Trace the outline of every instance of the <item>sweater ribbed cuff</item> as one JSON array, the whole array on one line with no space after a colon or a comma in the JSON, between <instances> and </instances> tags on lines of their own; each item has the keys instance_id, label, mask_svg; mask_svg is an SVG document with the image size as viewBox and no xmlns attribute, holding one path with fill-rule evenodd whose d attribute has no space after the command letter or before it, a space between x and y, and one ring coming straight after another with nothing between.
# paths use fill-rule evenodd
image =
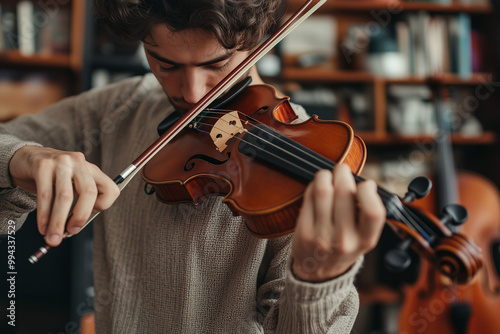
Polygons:
<instances>
[{"instance_id":1,"label":"sweater ribbed cuff","mask_svg":"<svg viewBox=\"0 0 500 334\"><path fill-rule=\"evenodd\" d=\"M294 302L302 303L313 302L323 298L349 289L353 284L355 276L361 267L363 262L363 257L360 257L350 269L342 275L333 279L318 283L305 282L300 280L295 277L292 271L292 260L289 261L287 267L287 274L286 289L288 298L293 298Z\"/></svg>"},{"instance_id":2,"label":"sweater ribbed cuff","mask_svg":"<svg viewBox=\"0 0 500 334\"><path fill-rule=\"evenodd\" d=\"M16 186L13 182L9 170L9 163L16 151L25 146L42 146L35 142L23 141L13 136L7 135L0 135L0 152L3 152L0 156L0 189L4 189L15 188Z\"/></svg>"},{"instance_id":3,"label":"sweater ribbed cuff","mask_svg":"<svg viewBox=\"0 0 500 334\"><path fill-rule=\"evenodd\" d=\"M301 333L305 334L332 333L350 333L359 309L359 300L353 282L356 274L362 265L363 257L360 257L348 271L339 277L320 283L313 283L301 281L295 278L292 272L292 260L288 263L285 289L279 301L280 316L278 322L279 333Z\"/></svg>"}]
</instances>

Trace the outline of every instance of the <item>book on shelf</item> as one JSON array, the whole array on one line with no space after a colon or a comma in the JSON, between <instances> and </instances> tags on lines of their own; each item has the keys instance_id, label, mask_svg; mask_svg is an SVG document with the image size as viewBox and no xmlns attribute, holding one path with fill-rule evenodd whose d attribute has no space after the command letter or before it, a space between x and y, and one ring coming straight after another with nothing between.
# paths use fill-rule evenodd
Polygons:
<instances>
[{"instance_id":1,"label":"book on shelf","mask_svg":"<svg viewBox=\"0 0 500 334\"><path fill-rule=\"evenodd\" d=\"M471 30L471 54L472 72L477 73L484 72L483 59L483 52L485 48L484 36L479 31L475 30Z\"/></svg>"},{"instance_id":2,"label":"book on shelf","mask_svg":"<svg viewBox=\"0 0 500 334\"><path fill-rule=\"evenodd\" d=\"M4 44L3 27L3 19L1 15L2 13L2 4L0 4L0 52L3 48Z\"/></svg>"},{"instance_id":3,"label":"book on shelf","mask_svg":"<svg viewBox=\"0 0 500 334\"><path fill-rule=\"evenodd\" d=\"M336 56L336 40L337 24L336 20L329 15L316 15L314 20L306 20L281 42L281 51L284 56L298 57L298 65L304 67L311 65L317 65L328 61Z\"/></svg>"},{"instance_id":4,"label":"book on shelf","mask_svg":"<svg viewBox=\"0 0 500 334\"><path fill-rule=\"evenodd\" d=\"M70 40L71 26L70 22L71 16L70 8L67 6L61 6L58 10L57 15L55 15L42 26L40 28L39 40L40 44L38 51L43 54L68 54L70 51Z\"/></svg>"},{"instance_id":5,"label":"book on shelf","mask_svg":"<svg viewBox=\"0 0 500 334\"><path fill-rule=\"evenodd\" d=\"M18 48L17 35L16 11L14 6L9 6L8 4L0 5L0 26L1 38L0 51L4 51L16 49Z\"/></svg>"},{"instance_id":6,"label":"book on shelf","mask_svg":"<svg viewBox=\"0 0 500 334\"><path fill-rule=\"evenodd\" d=\"M0 42L0 52L14 50L18 50L20 54L27 56L38 54L50 55L51 54L66 54L70 52L70 32L71 28L70 19L70 7L66 5L59 5L53 8L41 2L28 1L23 0L14 5L0 5L0 10L1 24L0 31L1 35Z\"/></svg>"},{"instance_id":7,"label":"book on shelf","mask_svg":"<svg viewBox=\"0 0 500 334\"><path fill-rule=\"evenodd\" d=\"M1 15L2 15L2 4L0 4L0 50L2 50L4 46L3 26L3 19Z\"/></svg>"},{"instance_id":8,"label":"book on shelf","mask_svg":"<svg viewBox=\"0 0 500 334\"><path fill-rule=\"evenodd\" d=\"M456 51L457 57L457 69L456 71L460 77L466 79L470 77L472 73L471 46L471 23L470 16L465 13L459 13L456 18L458 25L457 36L452 36L457 39L457 47Z\"/></svg>"},{"instance_id":9,"label":"book on shelf","mask_svg":"<svg viewBox=\"0 0 500 334\"><path fill-rule=\"evenodd\" d=\"M474 60L478 62L480 52L477 48L481 37L479 32L472 33L470 14L464 13L445 15L434 15L424 12L406 14L404 19L395 23L395 28L400 52L406 60L407 71L411 76L424 77L446 73L456 74L464 79L469 79L473 71L473 52L476 53Z\"/></svg>"},{"instance_id":10,"label":"book on shelf","mask_svg":"<svg viewBox=\"0 0 500 334\"><path fill-rule=\"evenodd\" d=\"M20 1L17 5L17 21L18 43L18 48L20 53L26 56L32 55L36 52L37 46L37 40L38 28L35 22L35 6L33 2L29 1Z\"/></svg>"}]
</instances>

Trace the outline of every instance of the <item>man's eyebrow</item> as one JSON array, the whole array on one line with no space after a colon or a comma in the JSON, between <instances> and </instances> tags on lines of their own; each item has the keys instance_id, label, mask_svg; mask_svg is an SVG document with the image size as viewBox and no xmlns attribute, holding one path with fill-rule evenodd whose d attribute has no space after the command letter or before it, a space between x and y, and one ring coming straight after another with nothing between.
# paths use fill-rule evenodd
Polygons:
<instances>
[{"instance_id":1,"label":"man's eyebrow","mask_svg":"<svg viewBox=\"0 0 500 334\"><path fill-rule=\"evenodd\" d=\"M234 55L235 51L230 51L225 54L210 60L200 63L194 65L197 66L205 66L217 63L228 59ZM155 52L151 50L146 49L146 52L152 57L162 62L172 65L176 66L179 65L183 65L163 57L159 55Z\"/></svg>"}]
</instances>

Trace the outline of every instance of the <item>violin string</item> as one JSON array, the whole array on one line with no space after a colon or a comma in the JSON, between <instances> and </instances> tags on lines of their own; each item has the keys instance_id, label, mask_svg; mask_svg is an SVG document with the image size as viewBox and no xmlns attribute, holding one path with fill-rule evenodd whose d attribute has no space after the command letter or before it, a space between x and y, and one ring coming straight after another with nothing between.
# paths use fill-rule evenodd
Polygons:
<instances>
[{"instance_id":1,"label":"violin string","mask_svg":"<svg viewBox=\"0 0 500 334\"><path fill-rule=\"evenodd\" d=\"M385 200L384 202L388 205L388 209L393 209L391 211L397 219L407 226L412 228L417 231L422 235L424 235L424 233L421 226L426 226L421 222L420 224L416 221L422 221L419 217L414 215L412 212L407 212L401 204L399 206L392 201L384 192L378 194ZM301 170L312 176L315 174L289 161L282 157L261 148L257 148L291 165L292 166ZM320 167L313 164L309 161L303 159L275 144L262 139L263 140L279 149L284 151L288 154L292 155L315 168L316 172ZM197 121L198 124L214 128L231 136L235 135L228 133L224 130L219 128L214 125L207 123ZM276 136L271 131L267 133L274 138L283 141L280 137ZM240 140L251 146L256 147L256 145L244 140L240 138ZM314 155L310 155L307 151L302 151L313 158L317 159ZM211 118L220 119L214 116L204 116L207 118ZM335 163L330 163L332 169L335 165ZM210 111L210 113L223 113L219 111L218 112ZM199 130L200 132L209 133L208 131ZM250 135L257 136L250 132L246 132ZM256 125L250 124L251 127ZM242 130L247 130L243 128Z\"/></svg>"},{"instance_id":2,"label":"violin string","mask_svg":"<svg viewBox=\"0 0 500 334\"><path fill-rule=\"evenodd\" d=\"M394 211L405 216L407 221L415 222L413 225L415 230L416 230L430 242L436 238L434 230L427 224L417 215L411 210L410 210L399 200L396 201L393 194L382 188L378 186L378 192L381 197L394 204L396 210Z\"/></svg>"},{"instance_id":3,"label":"violin string","mask_svg":"<svg viewBox=\"0 0 500 334\"><path fill-rule=\"evenodd\" d=\"M393 209L389 212L391 212L397 220L401 222L410 227L411 227L430 242L433 240L431 236L433 233L422 220L411 211L406 208L400 201L396 201L392 200L392 195L390 198L383 194L379 193L383 200L385 198L388 205L387 209Z\"/></svg>"},{"instance_id":4,"label":"violin string","mask_svg":"<svg viewBox=\"0 0 500 334\"><path fill-rule=\"evenodd\" d=\"M409 215L414 222L416 220L421 221L420 226L423 226L427 231L428 237L427 239L432 242L438 237L434 231L426 224L422 222L422 220L411 210L406 209L408 208L403 207L405 213ZM422 234L424 233L419 233Z\"/></svg>"},{"instance_id":5,"label":"violin string","mask_svg":"<svg viewBox=\"0 0 500 334\"><path fill-rule=\"evenodd\" d=\"M261 148L252 143L241 138L239 139L242 143L243 142L264 152L286 163L287 163L295 168L299 169L308 174L312 177L314 176L314 173L306 169L291 162L280 156L276 155L276 154ZM212 127L216 129L229 135L234 137L234 135L225 131L225 130L219 128L209 123L197 122L199 124L206 126ZM208 133L210 132L203 131L199 131L204 133ZM250 135L255 136L254 134L247 132ZM286 152L290 154L292 153L288 152ZM318 169L319 171L319 166Z\"/></svg>"},{"instance_id":6,"label":"violin string","mask_svg":"<svg viewBox=\"0 0 500 334\"><path fill-rule=\"evenodd\" d=\"M289 154L300 160L306 164L309 164L312 169L318 170L322 168L314 164L310 161L306 159L296 155L291 152L286 151L281 147L271 142L269 142L263 139L264 141L278 149L285 151L285 153ZM251 118L264 127L260 129L271 137L285 143L282 138L275 135L273 131L269 131L267 125L256 119ZM313 159L320 163L323 162L316 156L306 151L299 147L296 147L298 151L312 159ZM237 110L231 110L217 109L221 111L211 111L216 114L224 113L222 111L236 111L240 115L247 118L247 115ZM335 167L336 163L329 161L329 168L332 169ZM255 125L250 123L249 126L255 127ZM234 118L236 116L230 115ZM209 116L211 118L217 118L213 117ZM214 108L210 110L215 110ZM251 135L255 136L254 134Z\"/></svg>"},{"instance_id":7,"label":"violin string","mask_svg":"<svg viewBox=\"0 0 500 334\"><path fill-rule=\"evenodd\" d=\"M378 193L382 199L385 199L385 201L392 204L392 206L395 210L390 213L397 214L401 217L402 214L405 218L405 221L411 222L414 229L418 231L422 235L426 237L430 242L431 240L430 235L433 235L433 231L425 224L419 216L415 215L412 211L407 209L402 203L399 199L397 201L393 194L378 186Z\"/></svg>"},{"instance_id":8,"label":"violin string","mask_svg":"<svg viewBox=\"0 0 500 334\"><path fill-rule=\"evenodd\" d=\"M304 163L310 165L311 169L318 170L322 168L316 165L309 161L289 151L287 151L278 145L259 137L263 141L268 144L296 158ZM276 136L270 132L264 131L266 130L260 129L264 132L270 135L274 139L281 141L284 141L280 137ZM211 126L215 128L220 131L225 132L226 134L233 135L223 130L218 128L213 125L207 123L203 123L197 122L200 124ZM315 159L319 159L318 158L301 149L300 147L295 147L302 153L306 154ZM258 138L254 133L248 132L248 134L252 136ZM207 116L207 118L211 118L218 119L217 117L213 116ZM244 142L252 146L256 145L242 140ZM263 151L271 154L268 150L260 149ZM288 161L280 157L281 160L288 162ZM250 124L251 127L256 125ZM333 168L335 165L329 167ZM242 130L246 130L244 127ZM226 121L228 124L230 123ZM313 175L315 174L310 174Z\"/></svg>"},{"instance_id":9,"label":"violin string","mask_svg":"<svg viewBox=\"0 0 500 334\"><path fill-rule=\"evenodd\" d=\"M401 208L399 207L383 193L382 193L380 198L384 199L388 209L394 209L390 211L395 215L395 216L398 221L400 221L407 226L412 227L416 230L421 230L418 225L419 224L414 223L412 219L408 217L401 213ZM309 172L280 156L278 156L268 151L262 150L269 154L289 164L306 172L313 177L314 173ZM201 125L215 128L220 131L225 133L231 135L222 129L219 128L214 125L201 122L197 122ZM257 146L245 140L240 138L239 140L251 146L255 147ZM204 131L200 131L204 133L208 133L210 132ZM249 133L251 135L255 136L255 134ZM210 119L210 116L206 117Z\"/></svg>"},{"instance_id":10,"label":"violin string","mask_svg":"<svg viewBox=\"0 0 500 334\"><path fill-rule=\"evenodd\" d=\"M404 206L403 207L399 201L399 206L393 202L389 197L393 194L384 194L379 192L379 194L386 204L389 205L388 209L393 208L392 212L401 222L417 231L422 235L428 235L434 233L427 228L427 233L422 230L427 226L422 222L420 218L410 211L406 210ZM318 166L312 164L308 161L301 158L275 144L268 142L268 144L272 145L281 150L300 159L307 164L310 164L316 171L320 169ZM266 151L266 153L270 154L287 163L302 170L305 170L303 168L299 167L287 160L270 152ZM265 132L277 140L284 141L279 137L275 136L272 131ZM306 151L304 151L299 148L303 153L308 155L312 158L317 159L315 156L310 154ZM209 111L213 114L222 113L221 111ZM202 123L205 125L216 128L213 124ZM330 162L330 168L334 168L335 163ZM232 135L221 129L216 129L230 135ZM243 142L255 147L255 145L245 141ZM218 118L211 116L205 116L208 118ZM261 121L255 120L261 124L264 125ZM252 132L248 134L255 136ZM430 241L430 236L426 238ZM239 114L245 115L238 111ZM308 174L312 175L315 173L309 173ZM363 180L363 179L358 177L358 179ZM267 142L264 138L262 140ZM254 126L252 123L250 126Z\"/></svg>"},{"instance_id":11,"label":"violin string","mask_svg":"<svg viewBox=\"0 0 500 334\"><path fill-rule=\"evenodd\" d=\"M399 215L399 219L407 225L418 231L420 234L429 236L427 239L430 240L430 237L433 233L423 221L411 211L407 210L399 201L395 203L391 200L392 194L381 191L385 196L381 196L385 201L385 203L392 204L393 212ZM286 151L281 146L268 142L268 143L281 150L299 159L308 164L317 171L321 168L313 164L308 160L303 159L298 156ZM285 143L280 137L275 136L273 131L267 131L268 127L263 123L256 119L253 119L258 123L264 126L262 130L270 136ZM315 155L311 154L307 151L303 150L299 147L298 149L302 154L306 155L310 158L317 160L321 163L321 161ZM336 162L329 162L328 164L330 169L335 168ZM358 183L365 180L355 175L354 175ZM245 113L235 110L240 116L246 117ZM255 126L251 122L249 126ZM232 114L231 117L235 117Z\"/></svg>"},{"instance_id":12,"label":"violin string","mask_svg":"<svg viewBox=\"0 0 500 334\"><path fill-rule=\"evenodd\" d=\"M392 194L380 190L379 194L386 204L391 204L390 208L394 209L392 214L397 214L402 222L411 227L423 235L432 235L433 231L428 228L424 222L417 216L413 212L409 211L399 202L398 205L391 200ZM268 142L271 145L303 161L317 171L321 168L307 160L303 159L287 151L278 145ZM240 115L246 118L246 115L237 110L211 109L206 111L208 111L212 114L226 114L231 111L235 111ZM281 138L274 135L273 131L266 131L268 127L264 127L263 131L272 137L278 140L283 141ZM298 149L305 155L306 155L313 159L319 160L317 157L304 150L299 147ZM329 162L330 168L333 169L336 164L333 162ZM258 123L265 126L260 120L253 119ZM220 119L214 116L205 116L208 118ZM280 157L279 158L287 163L291 163ZM359 182L364 179L357 177ZM251 122L249 126L255 126ZM233 114L231 117L235 117ZM206 124L210 126L214 125ZM254 134L248 133L254 136Z\"/></svg>"},{"instance_id":13,"label":"violin string","mask_svg":"<svg viewBox=\"0 0 500 334\"><path fill-rule=\"evenodd\" d=\"M393 202L391 198L392 194L389 193L385 194L383 190L378 193L385 196L380 196L388 206L388 208L393 208L392 212L401 222L417 231L424 236L430 241L430 236L433 232L421 219L412 212L407 210L398 200L397 204ZM286 150L280 146L261 138L262 140L275 147L311 166L316 171L320 169L320 167ZM258 120L252 119L264 126L263 131L273 138L288 144L283 139L275 135L273 131L266 131L267 126ZM317 157L304 150L299 147L298 150L305 155L307 155L313 159L319 160ZM226 110L223 113L220 108L219 111L210 110L210 114L226 114L228 112L233 110ZM279 156L272 155L294 166L296 165ZM333 169L336 163L328 161L329 168ZM355 175L354 175L358 182L365 180ZM236 110L235 111L239 114L246 118L246 115ZM215 127L214 125L208 124L204 124L210 127ZM211 118L220 119L213 116L205 116ZM255 134L249 132L249 135L256 136ZM250 123L249 126L256 126ZM224 130L218 129L220 131L225 132ZM231 115L232 118L237 116ZM229 124L229 122L224 120L225 122ZM308 173L311 175L315 173ZM250 144L250 145L254 146L256 145ZM270 154L272 153L265 151Z\"/></svg>"}]
</instances>

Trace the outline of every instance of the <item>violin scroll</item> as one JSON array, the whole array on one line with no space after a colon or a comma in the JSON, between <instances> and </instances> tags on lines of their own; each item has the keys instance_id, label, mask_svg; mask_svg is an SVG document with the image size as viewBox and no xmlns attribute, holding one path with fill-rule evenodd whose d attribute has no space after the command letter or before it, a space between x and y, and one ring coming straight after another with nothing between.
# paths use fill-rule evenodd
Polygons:
<instances>
[{"instance_id":1,"label":"violin scroll","mask_svg":"<svg viewBox=\"0 0 500 334\"><path fill-rule=\"evenodd\" d=\"M462 234L458 233L449 237L443 238L435 248L435 254L437 261L436 265L439 271L459 284L465 284L469 282L483 266L482 253L480 248L469 238Z\"/></svg>"},{"instance_id":2,"label":"violin scroll","mask_svg":"<svg viewBox=\"0 0 500 334\"><path fill-rule=\"evenodd\" d=\"M407 203L417 198L422 198L429 192L431 183L421 176L411 182L407 193L401 201L393 195L379 187L379 192L388 211L388 223L396 233L403 241L393 250L386 254L385 263L388 268L393 271L402 271L410 265L410 257L407 250L411 247L424 256L444 275L457 284L467 284L483 266L482 251L472 240L463 234L453 233L453 228L465 222L468 216L467 210L462 205L450 204L444 208L442 217L438 218Z\"/></svg>"}]
</instances>

